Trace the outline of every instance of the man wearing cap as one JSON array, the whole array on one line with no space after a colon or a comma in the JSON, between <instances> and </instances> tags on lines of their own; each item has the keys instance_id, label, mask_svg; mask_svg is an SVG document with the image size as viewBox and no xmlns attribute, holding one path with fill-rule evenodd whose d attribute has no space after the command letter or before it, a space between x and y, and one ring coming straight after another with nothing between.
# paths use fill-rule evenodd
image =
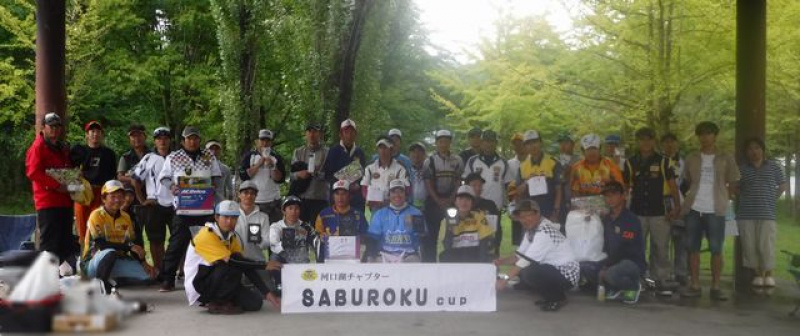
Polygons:
<instances>
[{"instance_id":1,"label":"man wearing cap","mask_svg":"<svg viewBox=\"0 0 800 336\"><path fill-rule=\"evenodd\" d=\"M474 208L477 211L483 212L490 226L496 231L494 235L495 239L494 243L495 251L495 256L499 255L499 250L502 240L502 236L501 213L494 202L481 196L485 182L482 176L476 172L466 176L463 183L471 187L475 195Z\"/></svg>"},{"instance_id":2,"label":"man wearing cap","mask_svg":"<svg viewBox=\"0 0 800 336\"><path fill-rule=\"evenodd\" d=\"M632 304L638 301L641 288L641 279L646 270L645 253L645 242L641 224L638 217L632 212L626 208L626 194L622 184L613 180L604 186L603 193L606 205L610 208L609 213L602 218L604 229L604 248L607 258L600 262L601 266L598 278L607 286L606 298L613 299L621 298L625 303Z\"/></svg>"},{"instance_id":3,"label":"man wearing cap","mask_svg":"<svg viewBox=\"0 0 800 336\"><path fill-rule=\"evenodd\" d=\"M332 188L333 200L333 205L322 210L316 220L315 227L322 241L318 255L317 262L324 262L327 257L342 257L340 256L330 256L329 242L331 237L336 237L345 236L356 237L355 250L360 253L360 246L362 242L368 245L371 244L365 240L367 231L368 225L363 212L351 206L350 182L346 180L339 180L333 184ZM352 257L359 257L355 255Z\"/></svg>"},{"instance_id":4,"label":"man wearing cap","mask_svg":"<svg viewBox=\"0 0 800 336\"><path fill-rule=\"evenodd\" d=\"M243 181L253 181L258 188L258 192L255 202L259 209L267 215L271 221L276 221L282 218L282 214L280 206L280 185L285 182L286 170L284 159L277 152L272 149L274 134L271 130L263 129L258 132L258 138L256 148L243 156L240 165L239 175Z\"/></svg>"},{"instance_id":5,"label":"man wearing cap","mask_svg":"<svg viewBox=\"0 0 800 336\"><path fill-rule=\"evenodd\" d=\"M162 189L159 193L169 191L173 196L177 196L180 191L178 184L180 177L187 177L210 178L214 187L222 183L219 163L211 151L202 149L199 130L193 126L186 126L182 133L182 147L168 155L157 178ZM166 292L174 290L176 272L191 238L190 227L203 225L213 220L212 215L203 215L175 214L170 231L169 243L165 256L160 276L162 282L161 291ZM173 207L178 211L178 196L173 198Z\"/></svg>"},{"instance_id":6,"label":"man wearing cap","mask_svg":"<svg viewBox=\"0 0 800 336\"><path fill-rule=\"evenodd\" d=\"M584 154L584 158L573 165L570 175L570 185L573 197L600 195L605 184L613 180L619 182L624 183L619 167L611 160L600 155L600 137L594 134L588 134L581 139L581 144Z\"/></svg>"},{"instance_id":7,"label":"man wearing cap","mask_svg":"<svg viewBox=\"0 0 800 336\"><path fill-rule=\"evenodd\" d=\"M740 172L733 156L720 150L716 145L716 140L719 130L718 126L710 121L700 122L696 127L695 132L700 144L700 150L691 154L686 157L685 180L690 186L681 209L685 218L689 240L690 284L681 294L687 297L696 297L701 295L701 289L699 279L700 254L703 237L707 238L711 256L712 283L709 294L712 300L721 301L728 300L720 288L720 282L723 265L723 245L725 237L725 216L728 210L730 195L740 177Z\"/></svg>"},{"instance_id":8,"label":"man wearing cap","mask_svg":"<svg viewBox=\"0 0 800 336\"><path fill-rule=\"evenodd\" d=\"M229 200L233 198L233 192L232 173L231 168L222 162L223 155L222 150L222 146L220 142L212 139L207 142L205 146L206 150L210 151L217 159L221 173L221 183L216 185L215 196L215 203L219 203L223 200Z\"/></svg>"},{"instance_id":9,"label":"man wearing cap","mask_svg":"<svg viewBox=\"0 0 800 336\"><path fill-rule=\"evenodd\" d=\"M430 231L425 232L425 225L422 214L418 209L406 202L406 186L405 181L397 179L390 182L389 189L389 205L375 212L372 216L368 230L368 234L376 244L375 248L367 251L371 261L390 263L403 263L420 262L420 246L419 235L424 234L430 234ZM438 234L433 239L438 239Z\"/></svg>"},{"instance_id":10,"label":"man wearing cap","mask_svg":"<svg viewBox=\"0 0 800 336\"><path fill-rule=\"evenodd\" d=\"M339 132L340 142L329 149L323 170L327 179L332 187L338 180L335 176L340 170L349 165L354 161L358 161L362 168L367 166L365 155L362 149L355 143L357 135L357 130L356 123L350 119L346 119L341 123ZM349 182L352 187L350 198L350 205L363 213L366 204L359 187L359 180Z\"/></svg>"},{"instance_id":11,"label":"man wearing cap","mask_svg":"<svg viewBox=\"0 0 800 336\"><path fill-rule=\"evenodd\" d=\"M606 136L605 141L604 154L603 156L609 159L613 162L619 167L623 167L626 160L624 147L620 148L622 140L620 136L615 134L610 135Z\"/></svg>"},{"instance_id":12,"label":"man wearing cap","mask_svg":"<svg viewBox=\"0 0 800 336\"><path fill-rule=\"evenodd\" d=\"M91 213L87 223L88 231L84 245L82 260L84 272L88 277L102 280L106 294L108 294L116 281L121 280L146 281L151 279L154 274L154 269L146 262L144 249L141 244L137 244L137 235L129 214L121 209L125 193L123 184L117 180L110 180L101 187L102 206Z\"/></svg>"},{"instance_id":13,"label":"man wearing cap","mask_svg":"<svg viewBox=\"0 0 800 336\"><path fill-rule=\"evenodd\" d=\"M235 231L240 213L240 207L236 202L225 200L217 205L215 212L215 220L206 224L193 238L187 249L185 267L186 272L185 289L190 306L198 302L206 304L209 313L226 315L239 314L245 311L257 311L261 309L264 300L268 301L276 308L280 308L280 299L267 285L257 272L261 270L274 271L280 269L281 264L273 261L267 263L250 259L244 256L243 243ZM255 289L243 285L243 276L255 285Z\"/></svg>"},{"instance_id":14,"label":"man wearing cap","mask_svg":"<svg viewBox=\"0 0 800 336\"><path fill-rule=\"evenodd\" d=\"M671 282L672 267L669 255L670 234L671 226L669 219L679 217L680 211L680 206L674 206L670 203L670 199L679 199L679 193L676 181L676 174L671 164L670 159L656 152L656 135L653 129L645 127L636 131L635 135L638 143L639 151L627 160L624 167L623 176L632 193L631 197L630 210L639 217L642 227L644 240L649 238L650 254L650 276L655 280L660 295L672 295L672 291L676 286ZM670 209L666 209L669 202Z\"/></svg>"},{"instance_id":15,"label":"man wearing cap","mask_svg":"<svg viewBox=\"0 0 800 336\"><path fill-rule=\"evenodd\" d=\"M523 199L529 198L535 200L540 207L541 215L554 222L558 222L562 201L562 167L560 163L542 150L543 142L539 133L534 130L527 130L524 135L524 144L529 155L526 159L520 162L519 178L515 182L517 189L516 198L517 202ZM515 246L520 240L514 240ZM521 238L519 233L515 236Z\"/></svg>"},{"instance_id":16,"label":"man wearing cap","mask_svg":"<svg viewBox=\"0 0 800 336\"><path fill-rule=\"evenodd\" d=\"M421 142L414 142L409 147L409 157L411 161L410 170L408 170L409 181L411 188L411 192L409 196L409 202L419 209L423 209L427 195L427 189L425 179L424 180L426 153L426 146Z\"/></svg>"},{"instance_id":17,"label":"man wearing cap","mask_svg":"<svg viewBox=\"0 0 800 336\"><path fill-rule=\"evenodd\" d=\"M579 264L574 257L565 236L546 218L540 214L539 206L534 200L524 199L517 203L514 214L523 225L525 234L520 245L515 254L504 258L495 260L495 266L511 265L511 268L506 275L497 280L496 289L502 290L508 287L508 281L512 278L519 276L520 280L543 298L535 303L544 311L558 311L566 302L566 292L577 285L580 278L580 271Z\"/></svg>"},{"instance_id":18,"label":"man wearing cap","mask_svg":"<svg viewBox=\"0 0 800 336\"><path fill-rule=\"evenodd\" d=\"M127 152L123 153L117 166L117 179L127 185L132 185L132 174L134 166L148 153L150 152L146 145L145 127L140 124L132 124L129 128L128 137L130 148Z\"/></svg>"},{"instance_id":19,"label":"man wearing cap","mask_svg":"<svg viewBox=\"0 0 800 336\"><path fill-rule=\"evenodd\" d=\"M502 208L506 205L507 185L513 181L514 174L510 169L508 162L497 154L497 134L491 130L487 130L482 133L480 140L480 152L472 157L465 163L465 168L462 177L466 179L467 175L478 173L485 183L479 196L493 201L498 209Z\"/></svg>"},{"instance_id":20,"label":"man wearing cap","mask_svg":"<svg viewBox=\"0 0 800 336\"><path fill-rule=\"evenodd\" d=\"M361 181L362 191L364 197L367 201L371 211L373 212L385 206L388 202L389 186L389 182L398 179L405 181L407 187L409 187L408 174L406 170L397 160L392 157L392 153L393 143L388 137L382 136L377 139L376 144L378 155L378 159L364 169L364 175Z\"/></svg>"},{"instance_id":21,"label":"man wearing cap","mask_svg":"<svg viewBox=\"0 0 800 336\"><path fill-rule=\"evenodd\" d=\"M146 153L133 168L132 180L136 198L139 204L138 219L143 226L149 242L149 250L155 269L161 270L164 256L164 246L167 228L171 225L174 213L172 193L166 188L160 188L160 183L158 179L158 175L163 167L166 158L171 152L171 141L172 135L170 129L166 127L159 127L154 130L153 135L155 148L153 152Z\"/></svg>"},{"instance_id":22,"label":"man wearing cap","mask_svg":"<svg viewBox=\"0 0 800 336\"><path fill-rule=\"evenodd\" d=\"M410 159L402 153L402 138L403 134L399 129L393 128L386 134L391 140L393 144L392 151L392 157L398 161L409 172L411 163ZM378 159L377 153L372 157L372 162Z\"/></svg>"},{"instance_id":23,"label":"man wearing cap","mask_svg":"<svg viewBox=\"0 0 800 336\"><path fill-rule=\"evenodd\" d=\"M306 169L291 172L291 180L303 180L309 183L307 188L297 196L303 201L302 207L301 219L306 222L314 221L321 210L328 206L329 194L329 186L323 169L327 158L328 148L321 143L322 129L321 123L313 122L309 122L306 126L305 134L306 144L294 150L292 161L292 165L302 162L305 165Z\"/></svg>"},{"instance_id":24,"label":"man wearing cap","mask_svg":"<svg viewBox=\"0 0 800 336\"><path fill-rule=\"evenodd\" d=\"M469 159L476 155L480 155L483 149L482 146L482 135L483 133L481 129L477 127L474 127L467 133L469 148L462 151L459 155L464 163L468 162Z\"/></svg>"},{"instance_id":25,"label":"man wearing cap","mask_svg":"<svg viewBox=\"0 0 800 336\"><path fill-rule=\"evenodd\" d=\"M271 254L270 260L282 263L301 264L310 263L311 258L309 253L316 252L314 248L314 243L318 235L312 225L301 220L302 200L296 196L290 195L285 198L282 204L283 212L284 216L282 220L272 223L270 227L270 238L269 236ZM269 272L272 278L280 288L281 280L281 274L278 270Z\"/></svg>"},{"instance_id":26,"label":"man wearing cap","mask_svg":"<svg viewBox=\"0 0 800 336\"><path fill-rule=\"evenodd\" d=\"M261 262L266 261L265 253L269 248L269 229L271 221L267 214L261 211L255 201L259 192L257 184L253 180L248 180L241 183L238 189L238 196L240 203L240 214L235 231L243 241L243 255L250 259Z\"/></svg>"},{"instance_id":27,"label":"man wearing cap","mask_svg":"<svg viewBox=\"0 0 800 336\"><path fill-rule=\"evenodd\" d=\"M574 153L575 142L570 134L565 131L558 136L559 146L559 155L558 160L562 167L563 168L562 181L569 181L571 168L576 163L580 160L580 156ZM566 220L566 216L570 209L572 195L572 191L569 185L563 182L562 193L563 191L562 204L562 210L559 218L562 223Z\"/></svg>"},{"instance_id":28,"label":"man wearing cap","mask_svg":"<svg viewBox=\"0 0 800 336\"><path fill-rule=\"evenodd\" d=\"M100 196L100 191L104 183L117 178L116 167L116 154L109 148L104 145L103 141L105 136L103 126L97 121L90 121L84 126L85 133L86 145L77 145L73 146L70 152L71 161L76 165L81 167L83 177L91 184L94 193L94 197L91 203L87 206L83 205L79 203L75 203L75 223L79 237L79 241L83 242L86 234L86 222L91 212L101 205Z\"/></svg>"},{"instance_id":29,"label":"man wearing cap","mask_svg":"<svg viewBox=\"0 0 800 336\"><path fill-rule=\"evenodd\" d=\"M31 181L34 204L37 216L37 225L39 232L39 250L50 252L58 256L60 263L71 259L74 265L74 258L79 252L76 247L72 232L73 208L73 203L66 186L61 184L45 172L49 169L63 169L72 167L69 155L69 146L63 142L64 130L61 118L55 113L47 113L42 121L42 129L37 135L26 153L26 176Z\"/></svg>"},{"instance_id":30,"label":"man wearing cap","mask_svg":"<svg viewBox=\"0 0 800 336\"><path fill-rule=\"evenodd\" d=\"M435 135L436 151L425 162L426 172L425 176L428 194L425 205L425 221L428 226L428 234L423 241L423 257L425 262L436 262L437 256L437 247L440 223L445 216L446 209L452 206L454 201L456 192L461 183L461 178L464 168L464 164L460 157L451 153L452 132L446 130L438 130Z\"/></svg>"},{"instance_id":31,"label":"man wearing cap","mask_svg":"<svg viewBox=\"0 0 800 336\"><path fill-rule=\"evenodd\" d=\"M447 216L442 223L445 228L443 243L443 250L439 256L440 262L470 262L474 263L481 262L490 262L495 259L494 235L495 231L488 223L484 212L474 210L476 195L473 189L468 185L461 185L457 191L455 203L456 213L454 217Z\"/></svg>"}]
</instances>

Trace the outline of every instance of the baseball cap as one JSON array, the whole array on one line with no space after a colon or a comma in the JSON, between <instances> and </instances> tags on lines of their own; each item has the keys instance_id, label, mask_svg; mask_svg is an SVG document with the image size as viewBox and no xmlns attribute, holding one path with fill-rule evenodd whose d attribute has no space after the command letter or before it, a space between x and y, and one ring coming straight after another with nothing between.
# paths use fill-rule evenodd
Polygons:
<instances>
[{"instance_id":1,"label":"baseball cap","mask_svg":"<svg viewBox=\"0 0 800 336\"><path fill-rule=\"evenodd\" d=\"M333 184L332 189L333 191L340 190L349 190L350 186L350 182L346 180L338 180Z\"/></svg>"},{"instance_id":2,"label":"baseball cap","mask_svg":"<svg viewBox=\"0 0 800 336\"><path fill-rule=\"evenodd\" d=\"M271 131L267 129L263 129L259 131L258 136L259 139L264 139L273 140L274 138L274 133Z\"/></svg>"},{"instance_id":3,"label":"baseball cap","mask_svg":"<svg viewBox=\"0 0 800 336\"><path fill-rule=\"evenodd\" d=\"M581 139L581 145L584 150L585 150L592 147L597 148L601 147L600 146L600 139L598 135L594 134L588 134Z\"/></svg>"},{"instance_id":4,"label":"baseball cap","mask_svg":"<svg viewBox=\"0 0 800 336\"><path fill-rule=\"evenodd\" d=\"M306 131L313 130L320 131L322 130L322 126L319 122L313 121L309 121L306 125L305 129Z\"/></svg>"},{"instance_id":5,"label":"baseball cap","mask_svg":"<svg viewBox=\"0 0 800 336\"><path fill-rule=\"evenodd\" d=\"M474 172L469 174L468 174L464 180L464 183L468 184L473 181L478 180L479 180L483 183L487 182L484 179L479 172Z\"/></svg>"},{"instance_id":6,"label":"baseball cap","mask_svg":"<svg viewBox=\"0 0 800 336\"><path fill-rule=\"evenodd\" d=\"M382 136L378 138L376 142L376 147L378 147L382 145L388 147L386 148L391 148L393 147L393 143L388 137Z\"/></svg>"},{"instance_id":7,"label":"baseball cap","mask_svg":"<svg viewBox=\"0 0 800 336\"><path fill-rule=\"evenodd\" d=\"M452 134L450 131L446 130L440 130L435 133L435 139L438 139L442 137L452 138Z\"/></svg>"},{"instance_id":8,"label":"baseball cap","mask_svg":"<svg viewBox=\"0 0 800 336\"><path fill-rule=\"evenodd\" d=\"M423 151L427 150L426 149L426 146L421 142L414 142L408 147L409 151L416 149L414 148L418 148Z\"/></svg>"},{"instance_id":9,"label":"baseball cap","mask_svg":"<svg viewBox=\"0 0 800 336\"><path fill-rule=\"evenodd\" d=\"M182 133L182 137L185 138L186 138L193 135L196 136L200 137L200 133L198 129L195 127L190 125L185 127Z\"/></svg>"},{"instance_id":10,"label":"baseball cap","mask_svg":"<svg viewBox=\"0 0 800 336\"><path fill-rule=\"evenodd\" d=\"M229 200L224 200L217 205L216 210L216 214L220 216L237 217L240 215L239 207L239 203Z\"/></svg>"},{"instance_id":11,"label":"baseball cap","mask_svg":"<svg viewBox=\"0 0 800 336\"><path fill-rule=\"evenodd\" d=\"M167 127L159 127L154 130L153 135L154 138L157 138L161 136L166 136L170 137L171 135L171 130Z\"/></svg>"},{"instance_id":12,"label":"baseball cap","mask_svg":"<svg viewBox=\"0 0 800 336\"><path fill-rule=\"evenodd\" d=\"M128 136L129 135L130 136L137 133L142 133L142 135L145 131L145 127L143 125L139 124L133 124L129 126Z\"/></svg>"},{"instance_id":13,"label":"baseball cap","mask_svg":"<svg viewBox=\"0 0 800 336\"><path fill-rule=\"evenodd\" d=\"M557 140L559 143L564 142L574 142L574 141L570 133L568 132L563 132L559 134Z\"/></svg>"},{"instance_id":14,"label":"baseball cap","mask_svg":"<svg viewBox=\"0 0 800 336\"><path fill-rule=\"evenodd\" d=\"M344 129L348 127L352 127L353 129L357 129L356 124L353 120L349 119L345 119L347 120L342 121L340 125L340 129Z\"/></svg>"},{"instance_id":15,"label":"baseball cap","mask_svg":"<svg viewBox=\"0 0 800 336\"><path fill-rule=\"evenodd\" d=\"M210 140L206 143L205 148L208 149L209 149L214 146L218 146L221 150L222 148L222 147L221 143L216 140Z\"/></svg>"},{"instance_id":16,"label":"baseball cap","mask_svg":"<svg viewBox=\"0 0 800 336\"><path fill-rule=\"evenodd\" d=\"M397 136L402 138L402 132L398 129L394 128L390 130L388 130L390 131L386 134L391 137L392 136Z\"/></svg>"},{"instance_id":17,"label":"baseball cap","mask_svg":"<svg viewBox=\"0 0 800 336\"><path fill-rule=\"evenodd\" d=\"M302 200L296 196L292 195L290 195L285 198L282 204L282 209L285 209L287 206L292 205L302 205Z\"/></svg>"},{"instance_id":18,"label":"baseball cap","mask_svg":"<svg viewBox=\"0 0 800 336\"><path fill-rule=\"evenodd\" d=\"M399 188L405 189L406 185L405 181L401 179L395 179L391 181L389 185L389 189L390 191L394 189Z\"/></svg>"},{"instance_id":19,"label":"baseball cap","mask_svg":"<svg viewBox=\"0 0 800 336\"><path fill-rule=\"evenodd\" d=\"M480 136L482 135L482 131L481 129L477 127L474 127L468 131L468 135L469 137Z\"/></svg>"},{"instance_id":20,"label":"baseball cap","mask_svg":"<svg viewBox=\"0 0 800 336\"><path fill-rule=\"evenodd\" d=\"M540 208L537 202L533 200L529 199L525 199L518 202L517 203L515 208L513 212L515 215L521 213L519 212L528 211L540 212Z\"/></svg>"},{"instance_id":21,"label":"baseball cap","mask_svg":"<svg viewBox=\"0 0 800 336\"><path fill-rule=\"evenodd\" d=\"M474 190L471 186L467 185L463 185L458 188L456 195L457 197L460 196L468 196L474 199L475 198L475 194Z\"/></svg>"},{"instance_id":22,"label":"baseball cap","mask_svg":"<svg viewBox=\"0 0 800 336\"><path fill-rule=\"evenodd\" d=\"M621 142L621 137L618 135L613 134L611 135L606 136L605 141L606 144L620 144Z\"/></svg>"},{"instance_id":23,"label":"baseball cap","mask_svg":"<svg viewBox=\"0 0 800 336\"><path fill-rule=\"evenodd\" d=\"M243 182L242 182L238 189L239 192L249 189L254 190L258 193L259 189L256 183L252 180L247 180Z\"/></svg>"},{"instance_id":24,"label":"baseball cap","mask_svg":"<svg viewBox=\"0 0 800 336\"><path fill-rule=\"evenodd\" d=\"M493 131L489 130L484 130L481 135L481 139L487 141L497 141L497 133Z\"/></svg>"},{"instance_id":25,"label":"baseball cap","mask_svg":"<svg viewBox=\"0 0 800 336\"><path fill-rule=\"evenodd\" d=\"M84 131L88 132L89 130L94 128L96 129L103 130L103 128L99 121L93 120L88 122L87 122L84 127Z\"/></svg>"},{"instance_id":26,"label":"baseball cap","mask_svg":"<svg viewBox=\"0 0 800 336\"><path fill-rule=\"evenodd\" d=\"M44 120L44 124L47 125L51 126L58 125L63 125L61 118L59 115L53 112L52 112L45 114Z\"/></svg>"},{"instance_id":27,"label":"baseball cap","mask_svg":"<svg viewBox=\"0 0 800 336\"><path fill-rule=\"evenodd\" d=\"M103 195L111 193L120 190L124 190L124 185L118 180L110 180L105 183L104 184L101 190L101 195Z\"/></svg>"},{"instance_id":28,"label":"baseball cap","mask_svg":"<svg viewBox=\"0 0 800 336\"><path fill-rule=\"evenodd\" d=\"M622 194L624 191L624 189L621 183L616 181L610 181L603 186L602 190L602 194L606 195L604 194L611 192L618 193Z\"/></svg>"},{"instance_id":29,"label":"baseball cap","mask_svg":"<svg viewBox=\"0 0 800 336\"><path fill-rule=\"evenodd\" d=\"M535 130L529 130L524 133L523 140L525 142L537 140L540 140L541 138L539 133Z\"/></svg>"},{"instance_id":30,"label":"baseball cap","mask_svg":"<svg viewBox=\"0 0 800 336\"><path fill-rule=\"evenodd\" d=\"M638 129L635 133L635 137L638 139L642 138L646 138L655 139L656 135L655 131L651 128L647 127L645 127Z\"/></svg>"}]
</instances>

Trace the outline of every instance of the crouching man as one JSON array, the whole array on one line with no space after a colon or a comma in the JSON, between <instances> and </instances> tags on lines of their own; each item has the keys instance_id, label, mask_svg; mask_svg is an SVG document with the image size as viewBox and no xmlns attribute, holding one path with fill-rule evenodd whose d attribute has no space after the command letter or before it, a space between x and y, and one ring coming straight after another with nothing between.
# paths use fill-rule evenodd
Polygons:
<instances>
[{"instance_id":1,"label":"crouching man","mask_svg":"<svg viewBox=\"0 0 800 336\"><path fill-rule=\"evenodd\" d=\"M226 200L218 204L214 223L207 223L194 237L187 251L184 269L186 274L185 284L187 297L191 305L199 302L207 305L210 314L239 314L245 311L257 311L261 309L264 298L276 308L280 308L280 300L268 287L256 271L261 269L278 270L281 266L280 262L271 261L267 263L254 261L244 257L242 241L235 232L236 223L240 215L239 205L235 202ZM246 287L241 283L244 275L254 284L257 290Z\"/></svg>"}]
</instances>

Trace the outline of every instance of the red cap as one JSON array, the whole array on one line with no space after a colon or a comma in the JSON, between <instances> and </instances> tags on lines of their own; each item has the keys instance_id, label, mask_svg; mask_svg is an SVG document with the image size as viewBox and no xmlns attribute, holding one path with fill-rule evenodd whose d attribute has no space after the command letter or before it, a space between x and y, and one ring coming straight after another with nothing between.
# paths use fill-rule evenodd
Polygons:
<instances>
[{"instance_id":1,"label":"red cap","mask_svg":"<svg viewBox=\"0 0 800 336\"><path fill-rule=\"evenodd\" d=\"M90 129L94 128L97 128L101 130L102 132L103 128L99 121L93 120L88 122L87 122L84 127L84 129L87 133Z\"/></svg>"}]
</instances>

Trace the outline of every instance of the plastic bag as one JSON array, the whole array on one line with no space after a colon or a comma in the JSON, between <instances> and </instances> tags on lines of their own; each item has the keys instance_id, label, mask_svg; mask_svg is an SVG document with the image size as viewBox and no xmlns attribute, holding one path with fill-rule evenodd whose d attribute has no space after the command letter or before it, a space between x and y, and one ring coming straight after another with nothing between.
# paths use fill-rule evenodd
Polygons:
<instances>
[{"instance_id":1,"label":"plastic bag","mask_svg":"<svg viewBox=\"0 0 800 336\"><path fill-rule=\"evenodd\" d=\"M572 251L574 256L578 262L588 261L597 262L605 259L607 255L603 252L604 238L604 229L599 216L578 210L569 211L566 221L565 226L567 241Z\"/></svg>"},{"instance_id":2,"label":"plastic bag","mask_svg":"<svg viewBox=\"0 0 800 336\"><path fill-rule=\"evenodd\" d=\"M13 302L21 302L40 301L60 293L58 257L48 252L41 252L30 268L13 290L9 298Z\"/></svg>"}]
</instances>

